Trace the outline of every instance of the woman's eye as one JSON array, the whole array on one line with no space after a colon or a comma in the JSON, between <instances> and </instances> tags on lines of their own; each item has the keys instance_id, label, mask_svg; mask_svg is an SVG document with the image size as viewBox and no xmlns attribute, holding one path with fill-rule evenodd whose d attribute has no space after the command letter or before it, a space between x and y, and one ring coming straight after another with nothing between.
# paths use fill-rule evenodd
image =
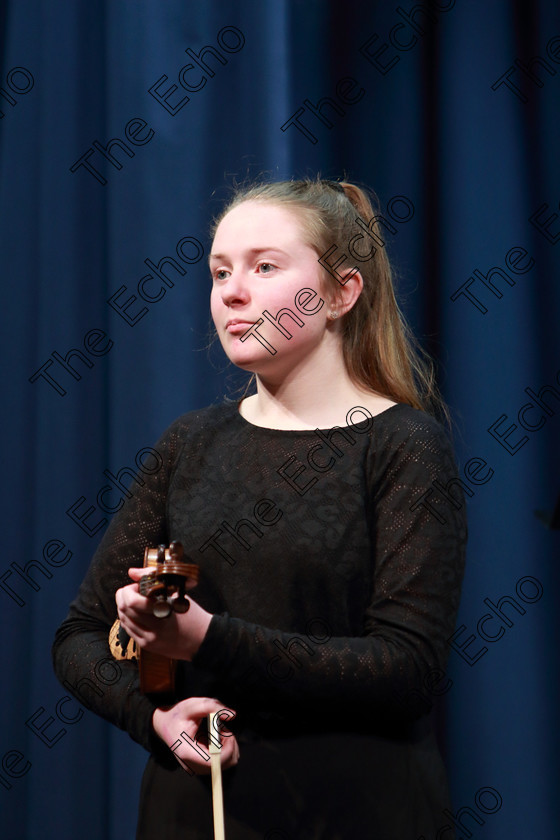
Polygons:
<instances>
[{"instance_id":1,"label":"woman's eye","mask_svg":"<svg viewBox=\"0 0 560 840\"><path fill-rule=\"evenodd\" d=\"M262 263L260 264L259 265L259 269L261 273L270 273L270 271L274 270L275 266L269 263Z\"/></svg>"},{"instance_id":2,"label":"woman's eye","mask_svg":"<svg viewBox=\"0 0 560 840\"><path fill-rule=\"evenodd\" d=\"M228 272L224 269L220 269L215 272L214 277L217 280L225 280L227 276Z\"/></svg>"}]
</instances>

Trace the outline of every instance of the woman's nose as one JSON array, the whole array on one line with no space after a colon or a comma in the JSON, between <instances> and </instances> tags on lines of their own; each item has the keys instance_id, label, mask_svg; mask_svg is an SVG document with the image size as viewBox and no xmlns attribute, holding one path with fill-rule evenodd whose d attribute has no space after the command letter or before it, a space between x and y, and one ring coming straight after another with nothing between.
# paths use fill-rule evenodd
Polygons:
<instances>
[{"instance_id":1,"label":"woman's nose","mask_svg":"<svg viewBox=\"0 0 560 840\"><path fill-rule=\"evenodd\" d=\"M237 304L246 304L250 299L249 290L241 272L235 272L230 275L222 290L222 299L225 305L229 306Z\"/></svg>"}]
</instances>

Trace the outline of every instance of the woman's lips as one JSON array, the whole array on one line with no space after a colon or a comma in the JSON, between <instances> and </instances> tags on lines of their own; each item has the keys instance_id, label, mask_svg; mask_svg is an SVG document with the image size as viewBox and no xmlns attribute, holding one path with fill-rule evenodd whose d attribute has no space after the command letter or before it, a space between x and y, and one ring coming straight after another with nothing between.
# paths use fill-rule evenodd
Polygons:
<instances>
[{"instance_id":1,"label":"woman's lips","mask_svg":"<svg viewBox=\"0 0 560 840\"><path fill-rule=\"evenodd\" d=\"M226 332L233 334L242 334L248 330L249 328L253 326L254 322L245 321L239 320L232 320L227 322L225 328Z\"/></svg>"}]
</instances>

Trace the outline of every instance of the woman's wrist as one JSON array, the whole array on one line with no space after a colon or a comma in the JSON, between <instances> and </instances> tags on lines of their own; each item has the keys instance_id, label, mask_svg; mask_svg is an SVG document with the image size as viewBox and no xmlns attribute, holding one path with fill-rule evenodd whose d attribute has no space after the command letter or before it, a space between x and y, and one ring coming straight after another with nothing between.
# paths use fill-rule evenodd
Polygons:
<instances>
[{"instance_id":1,"label":"woman's wrist","mask_svg":"<svg viewBox=\"0 0 560 840\"><path fill-rule=\"evenodd\" d=\"M188 624L187 645L187 649L185 658L191 661L198 651L208 631L213 615L202 608L194 602L191 602L191 607L186 616Z\"/></svg>"},{"instance_id":2,"label":"woman's wrist","mask_svg":"<svg viewBox=\"0 0 560 840\"><path fill-rule=\"evenodd\" d=\"M162 732L163 732L161 724L162 724L162 714L164 710L160 707L155 708L152 716L151 723L152 729L157 736L163 740Z\"/></svg>"}]
</instances>

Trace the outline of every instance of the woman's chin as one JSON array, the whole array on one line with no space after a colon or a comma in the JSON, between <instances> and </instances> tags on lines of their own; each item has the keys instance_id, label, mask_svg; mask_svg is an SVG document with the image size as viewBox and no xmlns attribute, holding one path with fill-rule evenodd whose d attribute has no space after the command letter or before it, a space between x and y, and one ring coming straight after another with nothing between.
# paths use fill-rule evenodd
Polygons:
<instances>
[{"instance_id":1,"label":"woman's chin","mask_svg":"<svg viewBox=\"0 0 560 840\"><path fill-rule=\"evenodd\" d=\"M221 343L226 355L232 364L244 370L256 373L261 369L267 367L270 362L274 363L274 355L270 354L265 348L253 348L239 341L233 342Z\"/></svg>"},{"instance_id":2,"label":"woman's chin","mask_svg":"<svg viewBox=\"0 0 560 840\"><path fill-rule=\"evenodd\" d=\"M267 358L256 358L253 356L239 354L229 353L228 357L233 365L244 371L257 375L271 381L275 381L282 378L281 367L275 359Z\"/></svg>"}]
</instances>

